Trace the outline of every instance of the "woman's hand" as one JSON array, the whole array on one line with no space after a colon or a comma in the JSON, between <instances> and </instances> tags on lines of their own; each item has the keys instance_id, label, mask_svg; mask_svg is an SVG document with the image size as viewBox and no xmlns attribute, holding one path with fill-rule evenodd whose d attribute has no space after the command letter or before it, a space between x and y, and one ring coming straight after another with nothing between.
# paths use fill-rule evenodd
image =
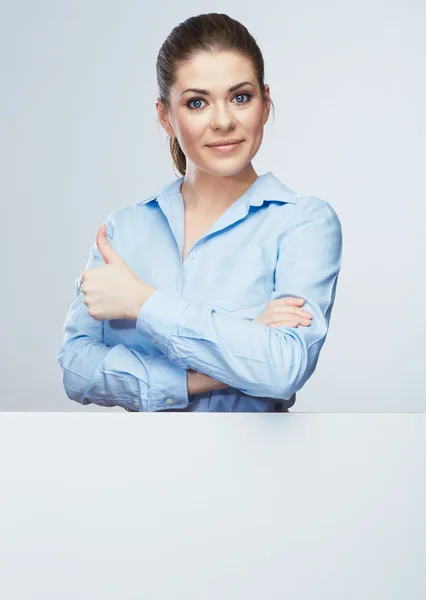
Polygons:
<instances>
[{"instance_id":1,"label":"woman's hand","mask_svg":"<svg viewBox=\"0 0 426 600\"><path fill-rule=\"evenodd\" d=\"M99 228L96 238L96 243L101 256L105 263L102 267L89 269L82 273L80 280L80 288L85 296L83 303L87 306L89 314L97 320L114 319L129 319L136 320L143 305L147 300L157 289L141 280L138 276L114 250L110 245L106 232L105 224Z\"/></svg>"},{"instance_id":2,"label":"woman's hand","mask_svg":"<svg viewBox=\"0 0 426 600\"><path fill-rule=\"evenodd\" d=\"M313 314L300 308L306 300L302 298L287 297L285 298L271 300L261 314L251 322L262 323L272 328L283 326L292 327L296 327L299 325L310 326ZM195 394L204 393L211 390L224 389L230 386L215 379L205 374L189 369L187 372L188 394Z\"/></svg>"},{"instance_id":3,"label":"woman's hand","mask_svg":"<svg viewBox=\"0 0 426 600\"><path fill-rule=\"evenodd\" d=\"M299 325L310 326L313 314L300 308L305 302L304 298L287 297L285 298L275 299L270 301L262 313L251 322L262 323L272 328L276 328L282 326L293 327L295 328Z\"/></svg>"}]
</instances>

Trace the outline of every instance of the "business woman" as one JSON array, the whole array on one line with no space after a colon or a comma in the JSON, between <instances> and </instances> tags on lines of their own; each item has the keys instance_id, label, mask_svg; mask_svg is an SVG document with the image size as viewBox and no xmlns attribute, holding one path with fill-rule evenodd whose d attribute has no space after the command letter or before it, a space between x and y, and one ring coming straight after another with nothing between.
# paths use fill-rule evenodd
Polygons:
<instances>
[{"instance_id":1,"label":"business woman","mask_svg":"<svg viewBox=\"0 0 426 600\"><path fill-rule=\"evenodd\" d=\"M314 371L328 331L341 262L342 234L340 221L330 204L315 196L300 197L269 171L258 176L252 162L260 147L272 104L269 86L264 83L264 61L259 47L244 25L226 15L213 13L194 16L175 27L161 46L157 60L158 96L156 106L159 121L169 137L171 157L180 176L144 199L111 213L98 231L84 272L76 282L76 297L66 316L64 341L57 358L61 368L66 396L84 405L119 406L129 411L148 412L155 411L264 412L287 411L295 402L296 394Z\"/></svg>"}]
</instances>

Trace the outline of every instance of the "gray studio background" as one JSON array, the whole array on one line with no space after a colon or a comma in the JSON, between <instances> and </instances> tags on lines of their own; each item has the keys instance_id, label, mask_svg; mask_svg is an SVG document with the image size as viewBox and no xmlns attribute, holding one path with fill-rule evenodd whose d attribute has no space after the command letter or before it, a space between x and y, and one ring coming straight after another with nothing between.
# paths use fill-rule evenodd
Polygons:
<instances>
[{"instance_id":1,"label":"gray studio background","mask_svg":"<svg viewBox=\"0 0 426 600\"><path fill-rule=\"evenodd\" d=\"M56 356L62 344L64 316L75 297L74 281L83 270L99 226L112 210L140 200L175 177L164 130L157 123L155 61L159 48L172 27L192 15L210 11L224 12L244 23L257 40L265 58L266 78L275 106L265 130L264 142L253 163L259 175L270 170L299 195L316 195L332 204L343 226L343 261L329 333L314 374L298 395L292 412L424 411L425 268L425 201L423 173L425 150L425 6L420 1L336 3L328 2L277 3L272 8L248 2L167 2L52 1L1 3L1 140L2 256L0 409L6 411L41 411L122 412L122 408L106 409L91 405L83 407L65 397Z\"/></svg>"},{"instance_id":2,"label":"gray studio background","mask_svg":"<svg viewBox=\"0 0 426 600\"><path fill-rule=\"evenodd\" d=\"M423 391L425 259L423 167L425 152L425 5L420 2L304 2L250 3L246 1L161 3L121 0L0 1L1 234L0 479L0 597L9 600L282 600L393 600L425 598L425 395ZM136 202L174 178L165 135L156 119L155 59L160 46L172 27L192 15L210 11L225 12L242 21L257 39L263 53L276 114L266 126L264 142L253 163L259 174L270 170L299 195L315 194L334 206L343 224L343 262L329 334L315 371L289 414L135 414L71 402L63 391L56 356L62 343L62 326L98 228L112 210ZM420 411L424 414L300 414L296 413L359 412Z\"/></svg>"}]
</instances>

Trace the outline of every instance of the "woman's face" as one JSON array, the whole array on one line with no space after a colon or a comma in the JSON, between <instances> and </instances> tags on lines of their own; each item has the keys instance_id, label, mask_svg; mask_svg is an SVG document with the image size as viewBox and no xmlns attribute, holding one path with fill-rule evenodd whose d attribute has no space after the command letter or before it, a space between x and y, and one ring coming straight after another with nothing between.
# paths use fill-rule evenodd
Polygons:
<instances>
[{"instance_id":1,"label":"woman's face","mask_svg":"<svg viewBox=\"0 0 426 600\"><path fill-rule=\"evenodd\" d=\"M269 117L269 86L265 85L265 94L267 101L263 102L257 80L250 60L233 52L224 52L213 54L203 52L196 55L189 61L180 66L176 75L176 81L171 90L169 111L165 113L158 101L156 105L160 121L168 134L177 138L187 161L187 173L191 170L191 165L206 172L223 176L236 174L249 164L259 149L263 136L263 128ZM232 150L224 153L212 148L208 145L220 140L233 138L243 141Z\"/></svg>"}]
</instances>

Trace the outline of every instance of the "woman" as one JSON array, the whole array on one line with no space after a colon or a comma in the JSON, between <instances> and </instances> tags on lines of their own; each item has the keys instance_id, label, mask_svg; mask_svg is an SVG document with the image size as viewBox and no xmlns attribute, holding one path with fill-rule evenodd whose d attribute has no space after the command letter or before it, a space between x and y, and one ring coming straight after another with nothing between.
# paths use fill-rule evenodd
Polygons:
<instances>
[{"instance_id":1,"label":"woman","mask_svg":"<svg viewBox=\"0 0 426 600\"><path fill-rule=\"evenodd\" d=\"M159 95L156 106L159 120L168 135L174 164L181 176L144 200L111 213L99 231L66 318L64 343L58 355L66 396L85 405L120 406L129 411L161 411L262 412L285 411L295 403L296 393L312 375L327 335L341 261L342 237L340 221L330 204L313 196L299 197L270 172L258 176L251 163L260 146L271 103L269 86L264 84L264 63L258 44L243 25L226 15L213 13L190 18L173 29L160 50L157 61Z\"/></svg>"}]
</instances>

